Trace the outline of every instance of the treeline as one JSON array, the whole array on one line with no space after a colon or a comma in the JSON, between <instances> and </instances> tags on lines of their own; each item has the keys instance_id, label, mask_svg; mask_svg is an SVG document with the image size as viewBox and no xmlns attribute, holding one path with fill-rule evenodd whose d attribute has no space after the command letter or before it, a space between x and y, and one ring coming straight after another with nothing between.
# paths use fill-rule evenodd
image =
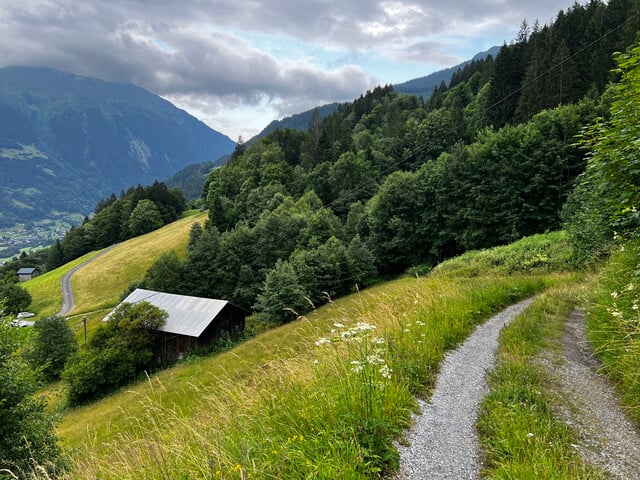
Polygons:
<instances>
[{"instance_id":1,"label":"treeline","mask_svg":"<svg viewBox=\"0 0 640 480\"><path fill-rule=\"evenodd\" d=\"M503 244L533 233L562 228L561 209L585 166L584 153L576 144L576 136L597 117L608 115L609 95L601 96L612 77L610 55L631 42L638 23L637 0L576 4L550 25L529 27L524 22L515 43L504 46L497 58L472 62L454 76L449 85L441 85L428 100L396 94L390 86L376 88L325 118L313 115L308 131L278 130L249 147L239 144L228 164L210 174L203 190L203 202L210 210L206 227L193 227L185 261L169 253L151 268L143 282L148 288L227 299L278 321L290 319L316 305L372 281L376 275L394 275L414 265L430 265L467 250Z\"/></svg>"},{"instance_id":2,"label":"treeline","mask_svg":"<svg viewBox=\"0 0 640 480\"><path fill-rule=\"evenodd\" d=\"M122 192L119 197L114 194L98 203L93 216L85 219L82 225L70 229L63 238L48 248L48 255L45 269L51 270L85 254L151 231L176 220L186 208L186 201L180 189L170 189L163 183L155 181L151 186L144 187L139 185Z\"/></svg>"}]
</instances>

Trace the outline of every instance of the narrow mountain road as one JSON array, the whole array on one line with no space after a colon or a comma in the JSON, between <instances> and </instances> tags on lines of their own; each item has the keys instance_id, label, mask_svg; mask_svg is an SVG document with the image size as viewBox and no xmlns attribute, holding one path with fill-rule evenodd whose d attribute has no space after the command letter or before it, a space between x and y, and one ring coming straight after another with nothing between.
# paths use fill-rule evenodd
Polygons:
<instances>
[{"instance_id":1,"label":"narrow mountain road","mask_svg":"<svg viewBox=\"0 0 640 480\"><path fill-rule=\"evenodd\" d=\"M77 271L93 261L107 253L119 244L108 247L95 256L76 266L64 275L61 281L61 286L63 298L63 304L58 316L65 316L72 311L75 306L73 292L71 284L71 278Z\"/></svg>"},{"instance_id":2,"label":"narrow mountain road","mask_svg":"<svg viewBox=\"0 0 640 480\"><path fill-rule=\"evenodd\" d=\"M532 300L527 299L506 309L479 326L464 343L445 356L431 399L427 402L418 400L422 414L415 417L416 424L407 435L408 447L398 446L400 457L400 470L396 480L474 480L479 478L481 465L479 444L475 427L481 401L488 391L485 374L495 366L495 355L498 345L498 337L501 329L527 308Z\"/></svg>"}]
</instances>

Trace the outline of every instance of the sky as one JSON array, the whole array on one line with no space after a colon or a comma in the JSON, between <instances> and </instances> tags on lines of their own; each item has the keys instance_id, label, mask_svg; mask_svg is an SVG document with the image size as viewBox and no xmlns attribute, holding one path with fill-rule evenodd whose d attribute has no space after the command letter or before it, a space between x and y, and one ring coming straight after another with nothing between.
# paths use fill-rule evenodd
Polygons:
<instances>
[{"instance_id":1,"label":"sky","mask_svg":"<svg viewBox=\"0 0 640 480\"><path fill-rule=\"evenodd\" d=\"M133 83L163 97L234 140L241 136L246 140L262 130L270 121L332 102L350 101L378 85L399 83L455 65L490 47L513 41L524 18L530 24L552 22L560 9L568 9L574 0L511 1L507 0L422 0L408 1L340 0L179 0L0 0L0 66L44 66L111 81Z\"/></svg>"}]
</instances>

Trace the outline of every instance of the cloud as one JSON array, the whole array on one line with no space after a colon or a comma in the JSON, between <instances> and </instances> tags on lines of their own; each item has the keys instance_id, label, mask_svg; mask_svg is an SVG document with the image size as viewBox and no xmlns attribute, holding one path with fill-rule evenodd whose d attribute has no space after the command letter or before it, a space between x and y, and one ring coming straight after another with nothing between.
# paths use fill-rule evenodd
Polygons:
<instances>
[{"instance_id":1,"label":"cloud","mask_svg":"<svg viewBox=\"0 0 640 480\"><path fill-rule=\"evenodd\" d=\"M384 68L392 64L399 68L404 64L450 66L463 59L457 49L474 46L472 38L498 38L498 43L512 38L522 19L549 21L566 2L558 0L530 2L498 0L451 0L447 2L399 0L252 0L245 2L225 0L87 0L22 0L18 2L0 0L0 66L17 65L47 66L112 81L131 82L171 99L181 99L183 105L199 105L202 110L212 109L214 115L229 109L266 108L278 115L293 113L324 102L349 100L379 83L386 83ZM269 38L283 40L279 52L256 39ZM383 61L376 71L373 66L376 58ZM299 52L290 46L300 44ZM354 63L366 58L368 63Z\"/></svg>"}]
</instances>

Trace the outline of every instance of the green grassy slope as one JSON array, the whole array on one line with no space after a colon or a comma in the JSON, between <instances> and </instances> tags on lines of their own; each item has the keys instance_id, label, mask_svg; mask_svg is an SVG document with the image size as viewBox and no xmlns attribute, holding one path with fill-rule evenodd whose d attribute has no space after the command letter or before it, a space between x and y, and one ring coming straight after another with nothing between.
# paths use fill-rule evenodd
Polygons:
<instances>
[{"instance_id":1,"label":"green grassy slope","mask_svg":"<svg viewBox=\"0 0 640 480\"><path fill-rule=\"evenodd\" d=\"M72 285L76 306L70 315L75 315L112 307L119 302L119 296L131 283L142 280L147 270L164 252L174 249L181 255L185 254L190 228L196 222L204 223L206 219L206 212L186 217L153 232L129 240L117 246L107 253L76 272L72 278ZM32 303L30 307L40 318L56 314L60 310L62 303L61 281L63 276L74 267L100 253L93 252L23 284L32 296Z\"/></svg>"},{"instance_id":2,"label":"green grassy slope","mask_svg":"<svg viewBox=\"0 0 640 480\"><path fill-rule=\"evenodd\" d=\"M552 272L557 269L563 236L557 235L550 240L543 236L531 239L526 249L520 244L495 250L484 272L469 272L469 263L451 269L444 265L428 277L404 278L380 285L332 303L295 322L267 332L224 353L201 358L193 358L93 404L65 412L57 433L72 458L71 478L370 478L395 467L396 456L390 443L407 424L415 393L428 393L445 351L463 340L473 326L501 308L548 285L565 282L568 274ZM506 267L504 259L519 255L522 268ZM479 253L469 255L468 262L478 261Z\"/></svg>"}]
</instances>

